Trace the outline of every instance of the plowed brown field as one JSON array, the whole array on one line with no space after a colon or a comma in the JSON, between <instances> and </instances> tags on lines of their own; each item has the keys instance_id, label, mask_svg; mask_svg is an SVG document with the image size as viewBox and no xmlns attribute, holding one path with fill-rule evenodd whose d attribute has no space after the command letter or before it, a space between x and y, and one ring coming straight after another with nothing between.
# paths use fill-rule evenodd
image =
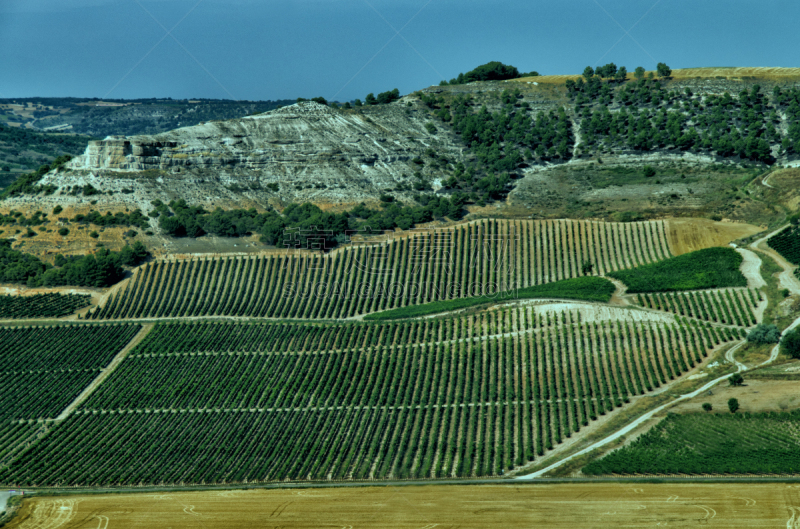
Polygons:
<instances>
[{"instance_id":1,"label":"plowed brown field","mask_svg":"<svg viewBox=\"0 0 800 529\"><path fill-rule=\"evenodd\" d=\"M426 486L195 492L43 497L26 500L18 515L8 528L84 529L89 528L165 528L213 527L217 529L263 527L334 529L350 528L439 529L542 527L554 528L661 527L791 527L800 516L800 484L635 484L598 483L594 484L496 485L480 486Z\"/></svg>"}]
</instances>

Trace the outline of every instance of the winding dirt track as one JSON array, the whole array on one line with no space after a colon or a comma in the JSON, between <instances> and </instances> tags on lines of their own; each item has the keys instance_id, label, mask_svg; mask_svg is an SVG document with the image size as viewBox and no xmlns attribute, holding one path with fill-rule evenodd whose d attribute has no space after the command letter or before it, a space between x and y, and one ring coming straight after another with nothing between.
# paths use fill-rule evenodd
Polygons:
<instances>
[{"instance_id":1,"label":"winding dirt track","mask_svg":"<svg viewBox=\"0 0 800 529\"><path fill-rule=\"evenodd\" d=\"M780 266L785 270L779 274L779 283L782 288L787 288L793 294L800 295L800 280L794 276L793 271L795 267L775 251L766 244L766 240L783 230L787 226L783 226L750 244L750 249L760 251L769 256Z\"/></svg>"}]
</instances>

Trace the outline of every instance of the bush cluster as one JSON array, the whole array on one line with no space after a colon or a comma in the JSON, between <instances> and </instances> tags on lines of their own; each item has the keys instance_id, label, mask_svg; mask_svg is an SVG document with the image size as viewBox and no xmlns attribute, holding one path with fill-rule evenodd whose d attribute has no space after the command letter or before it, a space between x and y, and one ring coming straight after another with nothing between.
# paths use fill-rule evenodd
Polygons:
<instances>
[{"instance_id":1,"label":"bush cluster","mask_svg":"<svg viewBox=\"0 0 800 529\"><path fill-rule=\"evenodd\" d=\"M748 341L756 344L779 343L781 334L776 325L772 324L768 325L764 323L760 323L748 333L747 338Z\"/></svg>"}]
</instances>

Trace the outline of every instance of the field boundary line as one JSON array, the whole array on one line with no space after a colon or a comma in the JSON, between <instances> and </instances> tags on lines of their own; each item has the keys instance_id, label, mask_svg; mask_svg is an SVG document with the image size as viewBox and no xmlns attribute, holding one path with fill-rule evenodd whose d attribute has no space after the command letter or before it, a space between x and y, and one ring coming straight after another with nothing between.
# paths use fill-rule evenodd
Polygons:
<instances>
[{"instance_id":1,"label":"field boundary line","mask_svg":"<svg viewBox=\"0 0 800 529\"><path fill-rule=\"evenodd\" d=\"M133 348L140 343L143 338L150 332L155 324L152 323L148 324L144 324L139 331L128 343L112 360L108 366L102 370L98 376L81 392L75 400L71 403L54 419L54 423L58 424L68 418L71 413L90 396L93 392L119 365Z\"/></svg>"}]
</instances>

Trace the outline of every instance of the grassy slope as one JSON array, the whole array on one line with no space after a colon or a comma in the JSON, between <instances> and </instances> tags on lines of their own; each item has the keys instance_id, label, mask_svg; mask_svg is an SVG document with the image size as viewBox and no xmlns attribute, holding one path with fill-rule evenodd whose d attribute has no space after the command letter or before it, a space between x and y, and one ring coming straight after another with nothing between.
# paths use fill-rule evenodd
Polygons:
<instances>
[{"instance_id":1,"label":"grassy slope","mask_svg":"<svg viewBox=\"0 0 800 529\"><path fill-rule=\"evenodd\" d=\"M608 275L621 281L628 286L628 293L655 292L690 290L729 287L743 287L747 285L746 279L739 269L743 259L733 248L708 248L662 261L630 269L611 272Z\"/></svg>"},{"instance_id":2,"label":"grassy slope","mask_svg":"<svg viewBox=\"0 0 800 529\"><path fill-rule=\"evenodd\" d=\"M606 279L597 277L582 277L529 287L513 291L502 292L495 295L490 295L433 302L425 304L394 309L365 316L364 320L384 320L416 317L462 309L475 306L519 299L552 298L608 302L615 290L614 285Z\"/></svg>"}]
</instances>

